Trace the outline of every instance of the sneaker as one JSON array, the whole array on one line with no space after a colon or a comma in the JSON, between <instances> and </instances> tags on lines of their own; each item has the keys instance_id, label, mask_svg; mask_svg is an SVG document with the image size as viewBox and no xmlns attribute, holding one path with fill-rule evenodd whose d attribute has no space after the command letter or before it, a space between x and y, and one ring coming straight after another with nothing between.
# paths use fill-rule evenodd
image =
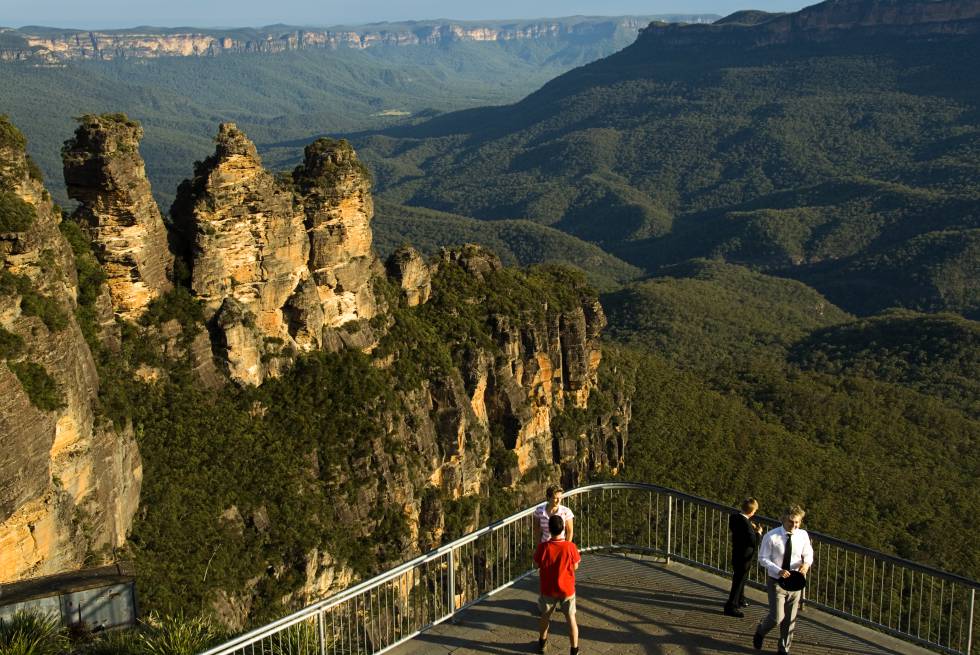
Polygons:
<instances>
[{"instance_id":1,"label":"sneaker","mask_svg":"<svg viewBox=\"0 0 980 655\"><path fill-rule=\"evenodd\" d=\"M753 636L753 647L757 650L762 650L764 635L756 631Z\"/></svg>"}]
</instances>

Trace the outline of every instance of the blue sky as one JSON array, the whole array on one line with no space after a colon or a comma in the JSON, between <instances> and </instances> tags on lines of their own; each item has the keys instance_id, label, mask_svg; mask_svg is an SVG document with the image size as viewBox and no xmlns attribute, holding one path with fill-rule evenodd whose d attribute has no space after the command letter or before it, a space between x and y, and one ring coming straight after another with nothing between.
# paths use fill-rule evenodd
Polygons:
<instances>
[{"instance_id":1,"label":"blue sky","mask_svg":"<svg viewBox=\"0 0 980 655\"><path fill-rule=\"evenodd\" d=\"M420 0L412 2L388 0L26 0L0 0L0 26L42 25L91 29L129 27L139 25L221 27L261 26L277 23L317 26L373 22L447 18L465 20L552 17L582 14L601 15L680 13L712 13L724 15L740 9L759 9L769 11L792 11L813 3L788 0L567 0L496 0L475 2L466 0Z\"/></svg>"}]
</instances>

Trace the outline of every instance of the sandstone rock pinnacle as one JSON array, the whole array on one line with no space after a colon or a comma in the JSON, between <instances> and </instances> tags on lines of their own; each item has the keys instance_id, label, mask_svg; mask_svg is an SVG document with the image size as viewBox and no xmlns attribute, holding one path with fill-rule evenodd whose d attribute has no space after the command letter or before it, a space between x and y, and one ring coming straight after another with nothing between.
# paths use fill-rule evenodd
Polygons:
<instances>
[{"instance_id":1,"label":"sandstone rock pinnacle","mask_svg":"<svg viewBox=\"0 0 980 655\"><path fill-rule=\"evenodd\" d=\"M311 244L309 267L319 295L325 328L337 327L351 320L371 318L379 312L370 281L380 271L380 264L373 251L370 223L374 213L370 174L357 158L353 149L347 141L321 138L304 148L304 162L293 173L293 178L302 197Z\"/></svg>"},{"instance_id":2,"label":"sandstone rock pinnacle","mask_svg":"<svg viewBox=\"0 0 980 655\"><path fill-rule=\"evenodd\" d=\"M69 196L80 203L75 215L87 227L106 274L114 311L123 318L133 320L141 315L151 301L172 288L168 276L174 262L168 248L167 235L162 217L152 195L138 147L143 131L140 125L121 114L83 115L73 138L67 141L62 151L65 179Z\"/></svg>"}]
</instances>

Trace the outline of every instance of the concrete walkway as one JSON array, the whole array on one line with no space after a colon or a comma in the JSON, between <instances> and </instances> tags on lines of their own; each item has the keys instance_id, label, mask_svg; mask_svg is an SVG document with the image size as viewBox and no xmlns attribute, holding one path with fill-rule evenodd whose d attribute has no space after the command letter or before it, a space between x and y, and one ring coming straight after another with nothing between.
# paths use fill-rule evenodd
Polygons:
<instances>
[{"instance_id":1,"label":"concrete walkway","mask_svg":"<svg viewBox=\"0 0 980 655\"><path fill-rule=\"evenodd\" d=\"M722 606L727 595L728 581L686 566L613 555L585 555L577 577L578 613L582 655L671 655L757 653L752 646L753 629L766 612L764 591L746 590L752 602L743 620L722 615ZM459 614L453 621L441 624L392 651L395 655L488 654L536 653L537 579L534 575ZM864 654L869 655L923 654L932 652L809 608L799 616L792 652L796 655ZM568 633L563 616L553 619L547 652L554 655L568 652ZM775 653L777 628L767 636L762 652Z\"/></svg>"}]
</instances>

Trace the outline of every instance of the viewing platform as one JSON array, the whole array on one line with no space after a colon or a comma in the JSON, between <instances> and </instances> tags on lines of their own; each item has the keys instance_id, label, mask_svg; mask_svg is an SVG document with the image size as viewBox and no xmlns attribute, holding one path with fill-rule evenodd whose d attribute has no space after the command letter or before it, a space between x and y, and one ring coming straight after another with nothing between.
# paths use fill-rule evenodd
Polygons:
<instances>
[{"instance_id":1,"label":"viewing platform","mask_svg":"<svg viewBox=\"0 0 980 655\"><path fill-rule=\"evenodd\" d=\"M721 610L729 590L728 579L687 566L646 557L599 553L585 556L577 574L577 611L582 655L706 655L759 652L752 649L752 632L767 610L765 592L756 589L746 590L752 604L744 610L745 618L726 617ZM439 625L388 652L394 655L441 655L534 653L537 645L537 577L532 575L457 614L453 619ZM792 651L796 655L922 655L934 652L809 607L799 615ZM568 652L568 631L564 617L557 612L552 620L547 652L558 655ZM762 652L775 653L778 628L768 635Z\"/></svg>"},{"instance_id":2,"label":"viewing platform","mask_svg":"<svg viewBox=\"0 0 980 655\"><path fill-rule=\"evenodd\" d=\"M722 614L729 584L730 537L727 525L733 508L667 488L641 483L600 483L567 491L563 501L575 514L574 541L584 556L577 579L578 612L583 654L753 654L752 633L766 610L762 567L753 567L748 577L747 597L753 601L741 619ZM537 650L537 576L531 560L535 545L531 507L475 531L324 600L210 650L203 655L350 655L476 653L528 653ZM806 609L799 616L792 652L797 655L942 653L970 655L978 621L977 582L809 530L816 559L807 576ZM569 652L564 617L554 617L547 653ZM766 639L763 652L776 653L776 629ZM763 525L776 526L776 520L756 517Z\"/></svg>"}]
</instances>

